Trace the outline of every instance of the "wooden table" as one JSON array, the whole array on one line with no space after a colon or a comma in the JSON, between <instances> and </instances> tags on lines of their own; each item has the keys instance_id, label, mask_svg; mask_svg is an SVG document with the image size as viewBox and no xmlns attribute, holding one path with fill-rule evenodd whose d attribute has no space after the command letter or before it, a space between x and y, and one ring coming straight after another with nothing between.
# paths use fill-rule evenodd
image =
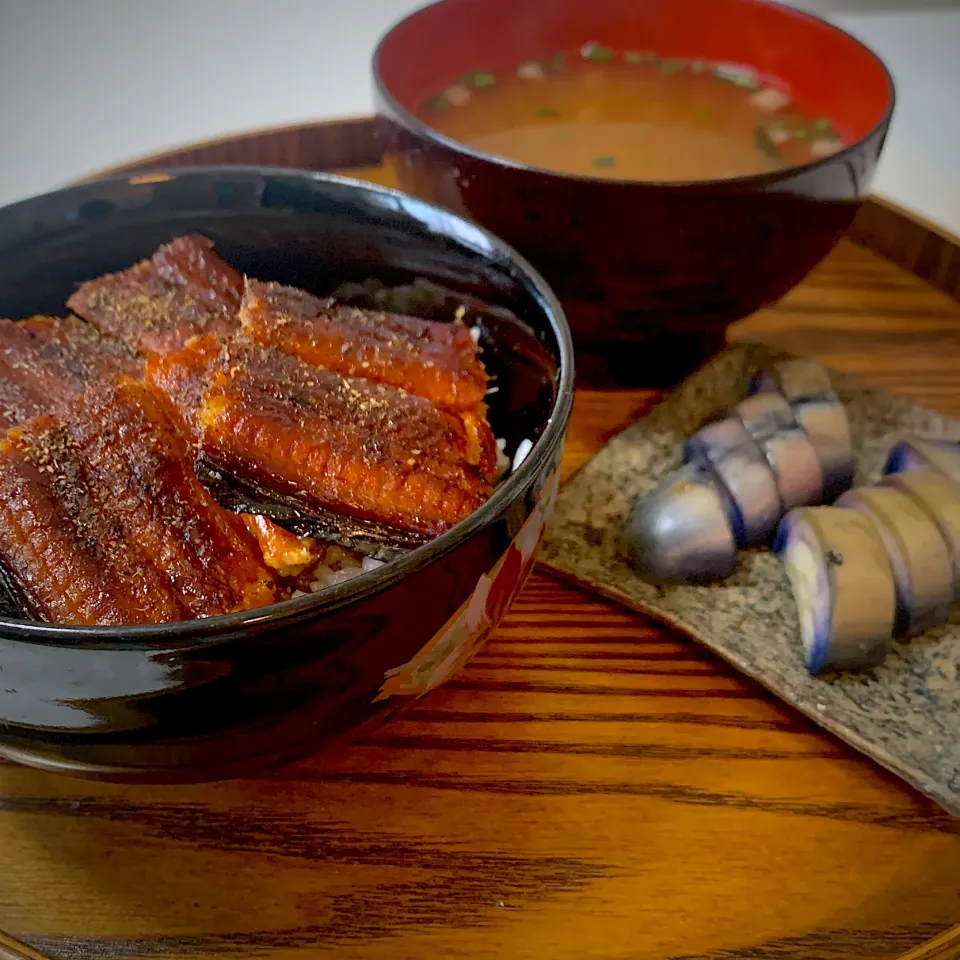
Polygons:
<instances>
[{"instance_id":1,"label":"wooden table","mask_svg":"<svg viewBox=\"0 0 960 960\"><path fill-rule=\"evenodd\" d=\"M0 766L0 926L57 958L419 958L424 957L660 960L890 960L960 920L960 824L691 642L578 590L535 576L498 632L466 670L394 722L342 753L285 767L268 777L203 786L134 788L74 781L10 765ZM780 304L740 324L737 329L822 359L960 416L960 304L907 272L853 242L844 242L810 278ZM568 474L657 399L651 392L584 393L577 397L565 462Z\"/></svg>"}]
</instances>

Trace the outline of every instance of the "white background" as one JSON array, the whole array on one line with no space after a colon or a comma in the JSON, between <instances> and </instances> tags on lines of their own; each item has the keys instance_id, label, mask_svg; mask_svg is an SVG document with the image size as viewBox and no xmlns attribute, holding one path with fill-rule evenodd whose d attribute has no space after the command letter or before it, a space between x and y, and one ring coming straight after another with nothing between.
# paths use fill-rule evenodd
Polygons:
<instances>
[{"instance_id":1,"label":"white background","mask_svg":"<svg viewBox=\"0 0 960 960\"><path fill-rule=\"evenodd\" d=\"M378 37L393 22L422 4L417 0L7 0L0 0L0 204L45 191L88 173L173 146L255 128L369 113L373 105L368 60ZM960 0L794 0L796 5L819 12L851 31L885 58L899 87L899 107L875 188L879 192L960 234Z\"/></svg>"}]
</instances>

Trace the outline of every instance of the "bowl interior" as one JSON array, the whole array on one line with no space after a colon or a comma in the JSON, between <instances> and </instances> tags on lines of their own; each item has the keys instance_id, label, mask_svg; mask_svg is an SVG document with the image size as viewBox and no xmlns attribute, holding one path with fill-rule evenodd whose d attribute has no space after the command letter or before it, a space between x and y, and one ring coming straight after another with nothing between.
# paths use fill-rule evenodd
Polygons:
<instances>
[{"instance_id":1,"label":"bowl interior","mask_svg":"<svg viewBox=\"0 0 960 960\"><path fill-rule=\"evenodd\" d=\"M572 362L569 335L560 307L542 280L508 247L486 231L432 205L392 191L328 175L277 169L229 167L186 169L170 173L113 178L49 194L0 210L0 317L18 319L37 314L64 315L64 302L82 280L124 269L178 235L199 231L209 237L226 260L253 277L295 285L324 296L347 284L352 300L377 302L384 295L407 297L408 312L449 319L462 301L481 328L484 360L499 389L489 398L489 417L496 436L506 439L508 455L523 439L540 440L526 460L530 469L564 429L572 393ZM485 506L441 537L374 573L307 599L318 604L365 592L371 582L391 579L390 568L406 568L444 550L503 508L522 489L526 468L504 481ZM391 288L420 278L434 285L413 291L376 290L368 280ZM246 613L204 621L204 631L220 620L242 620ZM249 611L249 618L262 617L262 611Z\"/></svg>"},{"instance_id":2,"label":"bowl interior","mask_svg":"<svg viewBox=\"0 0 960 960\"><path fill-rule=\"evenodd\" d=\"M470 71L512 72L523 61L553 56L560 51L575 55L586 42L594 41L619 50L652 51L663 57L694 58L745 65L790 84L794 96L819 113L829 117L851 143L863 138L879 125L892 105L893 86L883 62L859 41L816 17L763 0L588 0L444 0L413 14L393 28L382 41L375 58L375 69L383 91L403 110L415 114L422 103Z\"/></svg>"}]
</instances>

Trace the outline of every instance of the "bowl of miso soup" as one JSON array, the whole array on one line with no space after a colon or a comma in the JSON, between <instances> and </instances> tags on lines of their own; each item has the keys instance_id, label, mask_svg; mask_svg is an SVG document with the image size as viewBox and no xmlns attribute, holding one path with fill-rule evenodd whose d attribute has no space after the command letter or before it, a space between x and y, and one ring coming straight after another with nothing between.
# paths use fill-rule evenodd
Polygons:
<instances>
[{"instance_id":1,"label":"bowl of miso soup","mask_svg":"<svg viewBox=\"0 0 960 960\"><path fill-rule=\"evenodd\" d=\"M466 215L503 237L531 260L558 293L574 331L579 383L597 386L665 385L677 381L724 345L727 325L784 296L828 253L850 224L871 183L893 110L895 88L882 60L851 36L817 17L765 0L442 0L407 17L386 34L373 57L384 157L404 189Z\"/></svg>"}]
</instances>

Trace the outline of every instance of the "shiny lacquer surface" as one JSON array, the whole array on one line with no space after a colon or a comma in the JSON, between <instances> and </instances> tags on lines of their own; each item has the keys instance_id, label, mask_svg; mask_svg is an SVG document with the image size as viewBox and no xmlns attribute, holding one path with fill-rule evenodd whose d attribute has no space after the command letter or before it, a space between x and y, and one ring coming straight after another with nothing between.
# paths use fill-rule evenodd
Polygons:
<instances>
[{"instance_id":1,"label":"shiny lacquer surface","mask_svg":"<svg viewBox=\"0 0 960 960\"><path fill-rule=\"evenodd\" d=\"M422 277L501 307L480 317L485 359L500 388L490 401L490 422L512 451L526 438L536 445L514 474L476 512L434 541L362 578L309 597L226 617L140 628L69 628L0 618L0 754L37 765L83 776L133 780L205 780L229 776L292 754L310 752L384 716L436 685L474 652L503 613L530 569L530 559L552 503L572 393L569 340L562 314L550 291L506 246L479 228L412 197L326 175L261 168L200 168L172 174L119 177L41 197L0 211L0 314L17 319L39 312L63 312L62 303L82 280L125 267L177 235L198 231L210 237L225 260L249 274L328 294L342 283L377 278L389 284ZM413 662L418 670L408 689L396 680ZM439 643L443 657L423 656Z\"/></svg>"},{"instance_id":2,"label":"shiny lacquer surface","mask_svg":"<svg viewBox=\"0 0 960 960\"><path fill-rule=\"evenodd\" d=\"M851 222L871 182L893 108L893 85L882 63L858 42L820 19L761 0L657 0L639 5L618 0L537 0L519 5L509 0L445 0L404 19L382 41L373 62L387 160L403 188L470 216L519 248L555 287L570 320L578 353L578 382L595 386L669 384L721 347L727 325L784 295L824 257ZM615 51L654 51L664 57L743 63L785 81L798 98L848 132L849 147L830 157L800 166L734 179L675 184L613 181L556 174L497 159L444 136L420 116L421 101L473 70L513 71L519 63L564 52L575 57L588 40L605 44Z\"/></svg>"}]
</instances>

